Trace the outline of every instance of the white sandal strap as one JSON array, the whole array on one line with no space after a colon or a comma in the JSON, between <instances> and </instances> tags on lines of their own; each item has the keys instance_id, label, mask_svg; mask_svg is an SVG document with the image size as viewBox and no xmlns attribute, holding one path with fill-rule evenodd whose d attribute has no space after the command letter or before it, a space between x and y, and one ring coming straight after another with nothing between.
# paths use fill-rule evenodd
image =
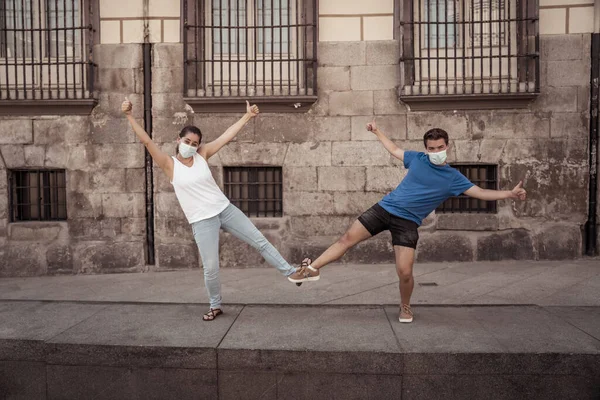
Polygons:
<instances>
[{"instance_id":1,"label":"white sandal strap","mask_svg":"<svg viewBox=\"0 0 600 400\"><path fill-rule=\"evenodd\" d=\"M318 269L316 269L310 265L308 265L307 268L314 272L318 272Z\"/></svg>"}]
</instances>

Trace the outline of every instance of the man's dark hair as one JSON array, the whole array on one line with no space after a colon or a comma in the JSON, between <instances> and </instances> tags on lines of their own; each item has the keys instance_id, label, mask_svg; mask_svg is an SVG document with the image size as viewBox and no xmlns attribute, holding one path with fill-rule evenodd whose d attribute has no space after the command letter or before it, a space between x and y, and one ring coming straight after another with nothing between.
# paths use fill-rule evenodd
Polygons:
<instances>
[{"instance_id":1,"label":"man's dark hair","mask_svg":"<svg viewBox=\"0 0 600 400\"><path fill-rule=\"evenodd\" d=\"M449 142L449 137L447 132L445 130L438 128L434 128L429 130L424 134L423 141L426 148L427 146L427 141L430 140L435 140L444 139L444 140L447 146Z\"/></svg>"}]
</instances>

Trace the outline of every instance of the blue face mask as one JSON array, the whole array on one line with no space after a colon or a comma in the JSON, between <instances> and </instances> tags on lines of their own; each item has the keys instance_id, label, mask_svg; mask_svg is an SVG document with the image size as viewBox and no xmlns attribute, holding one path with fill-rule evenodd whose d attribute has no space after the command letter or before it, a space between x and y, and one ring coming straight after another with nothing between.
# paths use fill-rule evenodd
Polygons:
<instances>
[{"instance_id":1,"label":"blue face mask","mask_svg":"<svg viewBox=\"0 0 600 400\"><path fill-rule=\"evenodd\" d=\"M181 142L179 145L179 151L180 155L184 158L189 158L193 156L197 151L199 147L194 147Z\"/></svg>"}]
</instances>

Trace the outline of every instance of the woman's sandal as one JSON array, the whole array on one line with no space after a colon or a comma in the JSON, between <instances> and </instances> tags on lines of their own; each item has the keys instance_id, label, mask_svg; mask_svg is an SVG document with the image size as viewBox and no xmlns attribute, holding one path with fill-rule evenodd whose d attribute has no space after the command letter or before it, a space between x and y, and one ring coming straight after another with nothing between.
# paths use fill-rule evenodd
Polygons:
<instances>
[{"instance_id":1,"label":"woman's sandal","mask_svg":"<svg viewBox=\"0 0 600 400\"><path fill-rule=\"evenodd\" d=\"M203 315L203 320L206 321L211 321L215 319L218 316L224 313L223 312L221 309L217 308L213 309L212 307L209 312Z\"/></svg>"}]
</instances>

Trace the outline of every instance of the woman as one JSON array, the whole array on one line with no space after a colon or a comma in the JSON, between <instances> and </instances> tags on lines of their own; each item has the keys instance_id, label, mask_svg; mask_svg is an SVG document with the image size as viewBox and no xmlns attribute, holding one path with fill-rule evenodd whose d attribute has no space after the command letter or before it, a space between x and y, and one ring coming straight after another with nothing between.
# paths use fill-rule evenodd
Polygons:
<instances>
[{"instance_id":1,"label":"woman","mask_svg":"<svg viewBox=\"0 0 600 400\"><path fill-rule=\"evenodd\" d=\"M203 317L203 321L211 321L222 314L219 272L219 232L221 228L247 243L260 252L264 259L287 277L296 271L265 238L252 223L249 218L230 202L217 185L210 171L207 161L235 137L248 121L257 116L259 112L258 106L247 103L246 114L214 141L201 145L202 137L201 131L196 126L187 126L183 128L177 140L177 156L170 156L161 150L132 116L132 103L126 99L122 104L122 109L139 139L147 148L153 159L169 178L186 217L192 227L193 235L199 249L203 264L205 283L210 301L210 309Z\"/></svg>"}]
</instances>

